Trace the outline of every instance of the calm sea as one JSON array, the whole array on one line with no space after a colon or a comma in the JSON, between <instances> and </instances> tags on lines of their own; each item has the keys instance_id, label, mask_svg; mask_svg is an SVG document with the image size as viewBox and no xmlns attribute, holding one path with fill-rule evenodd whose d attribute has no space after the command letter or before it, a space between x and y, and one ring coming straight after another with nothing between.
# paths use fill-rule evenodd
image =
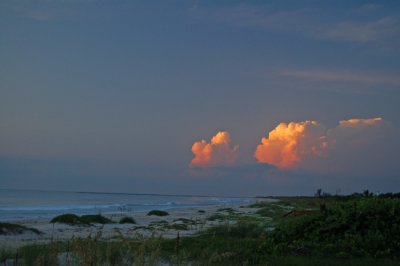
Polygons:
<instances>
[{"instance_id":1,"label":"calm sea","mask_svg":"<svg viewBox=\"0 0 400 266\"><path fill-rule=\"evenodd\" d=\"M211 206L237 204L249 204L253 202L255 198L192 196L166 195L138 194L102 193L80 192L36 191L30 190L18 190L0 189L0 221L21 220L39 218L51 218L57 215L65 213L86 214L112 214L125 213L144 212L155 209L159 209L163 210L175 208L206 207Z\"/></svg>"}]
</instances>

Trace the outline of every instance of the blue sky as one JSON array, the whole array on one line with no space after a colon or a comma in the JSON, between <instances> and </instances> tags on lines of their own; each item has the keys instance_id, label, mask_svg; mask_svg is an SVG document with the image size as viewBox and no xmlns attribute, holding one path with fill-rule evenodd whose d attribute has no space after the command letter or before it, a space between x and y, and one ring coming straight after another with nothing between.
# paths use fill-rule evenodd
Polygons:
<instances>
[{"instance_id":1,"label":"blue sky","mask_svg":"<svg viewBox=\"0 0 400 266\"><path fill-rule=\"evenodd\" d=\"M54 1L4 0L0 5L0 187L45 189L156 193L245 195L276 194L311 194L319 187L332 192L339 188L346 192L365 189L387 191L400 184L397 175L399 168L395 161L399 156L397 134L399 126L400 77L400 4L396 1L375 2L361 1L344 2L332 1L193 1L146 1L66 0ZM289 170L276 169L268 164L261 165L254 157L254 152L261 139L282 122L317 120L328 130L336 127L341 119L382 117L389 127L378 140L370 140L350 153L344 148ZM229 132L233 144L240 146L235 164L221 170L217 167L202 169L200 175L194 174L189 165L193 157L191 147L194 142L203 139L207 141L221 129ZM345 165L335 155L352 154ZM368 165L368 170L356 169L352 160L360 165ZM357 136L371 135L360 131Z\"/></svg>"}]
</instances>

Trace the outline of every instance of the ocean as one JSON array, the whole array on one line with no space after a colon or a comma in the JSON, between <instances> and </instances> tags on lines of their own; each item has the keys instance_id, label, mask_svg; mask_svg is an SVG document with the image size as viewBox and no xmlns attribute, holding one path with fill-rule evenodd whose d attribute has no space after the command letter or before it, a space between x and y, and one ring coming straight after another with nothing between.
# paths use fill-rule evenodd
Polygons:
<instances>
[{"instance_id":1,"label":"ocean","mask_svg":"<svg viewBox=\"0 0 400 266\"><path fill-rule=\"evenodd\" d=\"M166 210L174 208L206 207L213 206L238 204L243 205L254 203L254 198L242 197L223 197L180 195L137 194L119 193L68 192L24 190L0 189L0 221L13 221L43 218L51 218L58 215L68 213L72 213L80 215L85 214L121 214L126 213L133 214L136 212L146 212L153 209Z\"/></svg>"}]
</instances>

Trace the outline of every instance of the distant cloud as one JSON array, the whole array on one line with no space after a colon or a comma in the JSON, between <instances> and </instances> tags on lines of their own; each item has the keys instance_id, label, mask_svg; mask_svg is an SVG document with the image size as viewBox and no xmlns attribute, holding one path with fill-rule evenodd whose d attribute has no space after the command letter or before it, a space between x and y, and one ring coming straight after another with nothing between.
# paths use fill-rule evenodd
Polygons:
<instances>
[{"instance_id":1,"label":"distant cloud","mask_svg":"<svg viewBox=\"0 0 400 266\"><path fill-rule=\"evenodd\" d=\"M363 42L367 42L376 41L392 36L400 34L400 24L398 20L391 17L384 17L378 20L364 22L352 21L340 22L327 27L319 31L320 36L330 39L335 40L342 41Z\"/></svg>"},{"instance_id":2,"label":"distant cloud","mask_svg":"<svg viewBox=\"0 0 400 266\"><path fill-rule=\"evenodd\" d=\"M327 148L328 144L326 139L324 126L315 121L306 121L300 122L280 123L276 128L269 132L268 137L262 138L261 143L256 147L255 156L258 162L271 164L281 168L291 168L297 166L305 156L322 156Z\"/></svg>"},{"instance_id":3,"label":"distant cloud","mask_svg":"<svg viewBox=\"0 0 400 266\"><path fill-rule=\"evenodd\" d=\"M400 86L400 80L399 75L385 75L370 73L355 73L342 71L322 70L304 69L306 70L298 69L283 69L279 71L279 74L284 76L303 79L310 80L332 81L347 82L363 83L374 84L383 84Z\"/></svg>"},{"instance_id":4,"label":"distant cloud","mask_svg":"<svg viewBox=\"0 0 400 266\"><path fill-rule=\"evenodd\" d=\"M268 30L289 31L305 31L309 20L311 9L305 9L282 11L275 11L275 12L245 4L241 4L236 6L218 10L214 15L215 20L231 24L232 25L240 27L250 27Z\"/></svg>"},{"instance_id":5,"label":"distant cloud","mask_svg":"<svg viewBox=\"0 0 400 266\"><path fill-rule=\"evenodd\" d=\"M192 146L192 151L195 157L191 160L191 166L202 167L208 167L223 166L232 165L236 160L237 156L238 146L236 145L231 145L231 141L229 133L225 131L221 131L211 138L210 144L203 140L195 142Z\"/></svg>"},{"instance_id":6,"label":"distant cloud","mask_svg":"<svg viewBox=\"0 0 400 266\"><path fill-rule=\"evenodd\" d=\"M374 140L384 135L387 124L382 118L370 118L366 119L352 119L340 121L338 126L332 129L326 131L323 125L315 121L280 123L276 128L269 132L268 137L262 138L261 143L256 147L255 156L258 162L271 164L281 169L298 167L307 157L318 157L325 156L329 157L329 154L332 149L349 149L349 147L353 147L365 145Z\"/></svg>"},{"instance_id":7,"label":"distant cloud","mask_svg":"<svg viewBox=\"0 0 400 266\"><path fill-rule=\"evenodd\" d=\"M390 37L399 35L400 31L400 22L395 18L388 16L366 20L364 14L369 14L377 10L379 6L375 5L364 5L347 11L353 15L354 19L350 20L332 19L321 19L321 14L325 11L318 8L305 8L286 10L277 10L271 7L255 6L247 4L240 4L235 6L223 8L211 13L214 20L221 21L239 27L248 27L262 29L270 31L297 32L313 38L339 41L364 43L378 41Z\"/></svg>"},{"instance_id":8,"label":"distant cloud","mask_svg":"<svg viewBox=\"0 0 400 266\"><path fill-rule=\"evenodd\" d=\"M327 136L332 147L340 148L341 147L348 149L349 148L356 145L366 145L373 140L384 136L386 127L388 126L388 123L381 118L358 119L354 119L344 120L339 121L339 125L336 127L327 131Z\"/></svg>"}]
</instances>

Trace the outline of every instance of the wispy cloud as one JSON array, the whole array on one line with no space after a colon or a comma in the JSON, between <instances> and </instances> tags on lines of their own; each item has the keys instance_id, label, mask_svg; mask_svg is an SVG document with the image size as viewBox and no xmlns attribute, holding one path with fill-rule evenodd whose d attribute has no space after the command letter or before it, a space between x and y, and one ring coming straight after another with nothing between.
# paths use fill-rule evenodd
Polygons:
<instances>
[{"instance_id":1,"label":"wispy cloud","mask_svg":"<svg viewBox=\"0 0 400 266\"><path fill-rule=\"evenodd\" d=\"M285 11L280 11L274 12L254 7L249 5L242 4L237 6L218 10L214 15L214 19L240 27L252 27L269 30L290 31L305 31L307 27L308 21L311 11L310 9L304 9Z\"/></svg>"},{"instance_id":2,"label":"wispy cloud","mask_svg":"<svg viewBox=\"0 0 400 266\"><path fill-rule=\"evenodd\" d=\"M308 80L325 81L349 82L356 83L379 84L392 85L396 86L400 86L400 74L392 75L385 75L373 73L360 73L330 70L300 69L281 69L278 73L283 76L302 79Z\"/></svg>"},{"instance_id":3,"label":"wispy cloud","mask_svg":"<svg viewBox=\"0 0 400 266\"><path fill-rule=\"evenodd\" d=\"M394 18L390 17L384 17L374 21L361 22L353 21L340 22L332 25L328 25L318 30L317 35L318 35L324 38L340 41L361 42L367 42L378 41L388 37L394 36L400 34L400 24L398 20Z\"/></svg>"},{"instance_id":4,"label":"wispy cloud","mask_svg":"<svg viewBox=\"0 0 400 266\"><path fill-rule=\"evenodd\" d=\"M54 1L50 0L36 1L25 0L27 1L0 1L0 15L14 16L20 18L29 19L29 20L46 22L47 21L52 21L67 18L73 17L77 14L77 9L81 7L86 4L94 3L94 0L62 0Z\"/></svg>"},{"instance_id":5,"label":"wispy cloud","mask_svg":"<svg viewBox=\"0 0 400 266\"><path fill-rule=\"evenodd\" d=\"M290 10L281 10L277 11L270 8L257 7L246 4L241 4L236 6L220 9L213 13L213 19L224 22L239 27L249 27L273 31L298 32L310 37L320 39L339 41L364 43L378 41L390 37L399 35L400 31L400 25L399 20L394 17L388 16L382 16L379 18L374 18L366 19L362 16L355 15L360 13L361 8L364 14L366 9L370 13L377 9L377 5L367 5L348 11L354 14L354 19L350 20L344 20L340 18L326 19L321 19L320 15L324 11L317 8L305 8Z\"/></svg>"}]
</instances>

